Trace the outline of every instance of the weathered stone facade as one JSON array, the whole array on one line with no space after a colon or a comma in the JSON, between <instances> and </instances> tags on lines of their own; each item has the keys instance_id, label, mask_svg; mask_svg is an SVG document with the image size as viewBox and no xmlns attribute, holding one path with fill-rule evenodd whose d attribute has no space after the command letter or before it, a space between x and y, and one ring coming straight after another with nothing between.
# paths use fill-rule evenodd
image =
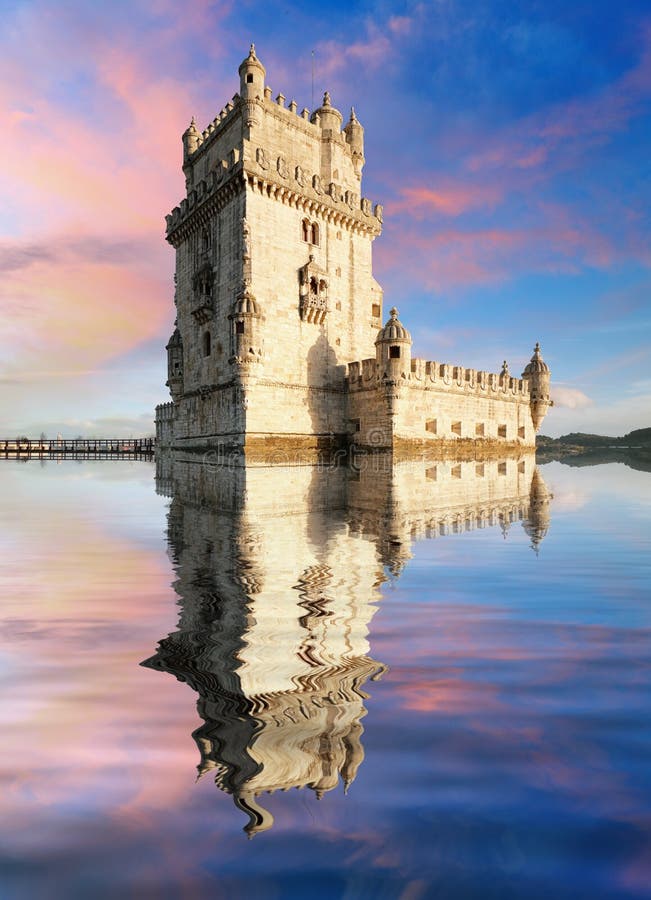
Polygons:
<instances>
[{"instance_id":1,"label":"weathered stone facade","mask_svg":"<svg viewBox=\"0 0 651 900\"><path fill-rule=\"evenodd\" d=\"M530 446L549 404L549 371L537 350L522 379L511 378L506 368L498 375L411 358L411 338L394 311L382 329L382 291L372 275L371 243L382 231L382 207L361 196L364 149L363 129L352 110L346 127L326 92L320 109L298 113L294 100L287 107L281 93L273 100L254 47L240 67L240 91L201 134L193 121L183 136L183 166L188 194L167 218L167 239L176 251L175 300L178 323L168 345L168 383L173 402L156 408L158 445L189 449L226 447L252 458L275 451L311 450L351 444L382 449L442 446L464 440Z\"/></svg>"}]
</instances>

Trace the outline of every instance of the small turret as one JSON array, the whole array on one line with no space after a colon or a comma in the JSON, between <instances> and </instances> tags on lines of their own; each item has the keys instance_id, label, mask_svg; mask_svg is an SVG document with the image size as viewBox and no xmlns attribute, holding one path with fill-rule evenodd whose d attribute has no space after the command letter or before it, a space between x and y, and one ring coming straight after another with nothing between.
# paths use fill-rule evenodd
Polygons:
<instances>
[{"instance_id":1,"label":"small turret","mask_svg":"<svg viewBox=\"0 0 651 900\"><path fill-rule=\"evenodd\" d=\"M534 349L534 354L522 374L522 378L528 381L530 392L530 404L532 419L535 431L538 432L549 407L553 405L550 396L550 371L541 354L539 342L537 342Z\"/></svg>"},{"instance_id":2,"label":"small turret","mask_svg":"<svg viewBox=\"0 0 651 900\"><path fill-rule=\"evenodd\" d=\"M166 384L169 388L173 401L178 402L183 394L183 346L181 336L178 327L176 327L166 347L168 358L168 379Z\"/></svg>"},{"instance_id":3,"label":"small turret","mask_svg":"<svg viewBox=\"0 0 651 900\"><path fill-rule=\"evenodd\" d=\"M264 85L266 72L265 68L255 54L255 45L251 43L249 55L239 66L240 84L240 96L244 105L244 116L246 125L250 127L256 124L260 124L262 115L261 103L265 93Z\"/></svg>"},{"instance_id":4,"label":"small turret","mask_svg":"<svg viewBox=\"0 0 651 900\"><path fill-rule=\"evenodd\" d=\"M350 118L347 124L343 129L346 141L350 147L355 171L357 176L361 178L363 166L365 162L364 155L364 129L356 117L354 108L351 108Z\"/></svg>"},{"instance_id":5,"label":"small turret","mask_svg":"<svg viewBox=\"0 0 651 900\"><path fill-rule=\"evenodd\" d=\"M385 325L378 333L375 343L376 349L376 356L380 377L386 380L396 381L401 378L407 378L411 368L411 348L412 340L409 332L398 319L398 309L394 306L390 311L390 318Z\"/></svg>"},{"instance_id":6,"label":"small turret","mask_svg":"<svg viewBox=\"0 0 651 900\"><path fill-rule=\"evenodd\" d=\"M319 120L323 138L335 138L341 133L341 126L343 119L342 115L337 109L332 106L329 92L327 90L324 94L322 106L313 112L310 119L313 123Z\"/></svg>"},{"instance_id":7,"label":"small turret","mask_svg":"<svg viewBox=\"0 0 651 900\"><path fill-rule=\"evenodd\" d=\"M263 349L261 327L264 319L257 302L250 291L248 283L245 283L241 291L236 298L229 316L231 323L231 347L230 362L240 365L247 365L261 361L263 354Z\"/></svg>"},{"instance_id":8,"label":"small turret","mask_svg":"<svg viewBox=\"0 0 651 900\"><path fill-rule=\"evenodd\" d=\"M196 150L198 145L199 133L196 127L195 119L193 115L190 125L182 135L183 149L183 159L185 163Z\"/></svg>"}]
</instances>

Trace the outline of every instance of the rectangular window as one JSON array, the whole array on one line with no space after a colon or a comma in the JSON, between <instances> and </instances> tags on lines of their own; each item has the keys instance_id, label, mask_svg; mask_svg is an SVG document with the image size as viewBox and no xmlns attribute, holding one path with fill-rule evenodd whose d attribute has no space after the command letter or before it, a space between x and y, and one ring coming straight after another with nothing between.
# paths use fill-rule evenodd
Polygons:
<instances>
[{"instance_id":1,"label":"rectangular window","mask_svg":"<svg viewBox=\"0 0 651 900\"><path fill-rule=\"evenodd\" d=\"M525 427L521 425L518 429L518 435L519 437L524 439L525 437Z\"/></svg>"},{"instance_id":2,"label":"rectangular window","mask_svg":"<svg viewBox=\"0 0 651 900\"><path fill-rule=\"evenodd\" d=\"M506 475L507 471L507 466L506 462L503 462L498 464L498 475Z\"/></svg>"},{"instance_id":3,"label":"rectangular window","mask_svg":"<svg viewBox=\"0 0 651 900\"><path fill-rule=\"evenodd\" d=\"M390 346L389 351L389 357L393 359L400 358L400 347L398 346Z\"/></svg>"},{"instance_id":4,"label":"rectangular window","mask_svg":"<svg viewBox=\"0 0 651 900\"><path fill-rule=\"evenodd\" d=\"M244 334L244 322L242 321L237 321L236 324L236 334Z\"/></svg>"},{"instance_id":5,"label":"rectangular window","mask_svg":"<svg viewBox=\"0 0 651 900\"><path fill-rule=\"evenodd\" d=\"M425 470L427 471L425 473L426 480L433 481L437 481L437 466L433 466Z\"/></svg>"},{"instance_id":6,"label":"rectangular window","mask_svg":"<svg viewBox=\"0 0 651 900\"><path fill-rule=\"evenodd\" d=\"M426 420L425 430L430 433L437 434L437 419Z\"/></svg>"},{"instance_id":7,"label":"rectangular window","mask_svg":"<svg viewBox=\"0 0 651 900\"><path fill-rule=\"evenodd\" d=\"M380 304L376 303L372 304L372 316L375 318L380 318L381 314L381 309Z\"/></svg>"},{"instance_id":8,"label":"rectangular window","mask_svg":"<svg viewBox=\"0 0 651 900\"><path fill-rule=\"evenodd\" d=\"M451 468L451 473L450 473L452 478L459 479L461 478L461 465L458 465Z\"/></svg>"},{"instance_id":9,"label":"rectangular window","mask_svg":"<svg viewBox=\"0 0 651 900\"><path fill-rule=\"evenodd\" d=\"M475 433L477 437L484 437L485 435L485 424L483 423L476 423Z\"/></svg>"},{"instance_id":10,"label":"rectangular window","mask_svg":"<svg viewBox=\"0 0 651 900\"><path fill-rule=\"evenodd\" d=\"M462 423L459 421L452 423L451 428L452 433L457 434L455 435L461 436L462 430L461 432Z\"/></svg>"},{"instance_id":11,"label":"rectangular window","mask_svg":"<svg viewBox=\"0 0 651 900\"><path fill-rule=\"evenodd\" d=\"M349 420L350 431L355 432L359 432L361 429L361 421L358 417L358 419L353 419Z\"/></svg>"},{"instance_id":12,"label":"rectangular window","mask_svg":"<svg viewBox=\"0 0 651 900\"><path fill-rule=\"evenodd\" d=\"M485 468L483 463L481 464L477 464L475 469L475 473L477 477L484 477L485 473Z\"/></svg>"},{"instance_id":13,"label":"rectangular window","mask_svg":"<svg viewBox=\"0 0 651 900\"><path fill-rule=\"evenodd\" d=\"M498 437L502 438L506 438L507 436L507 428L506 424L503 424L498 426Z\"/></svg>"},{"instance_id":14,"label":"rectangular window","mask_svg":"<svg viewBox=\"0 0 651 900\"><path fill-rule=\"evenodd\" d=\"M521 475L525 473L525 463L526 462L522 461L518 463L518 471Z\"/></svg>"}]
</instances>

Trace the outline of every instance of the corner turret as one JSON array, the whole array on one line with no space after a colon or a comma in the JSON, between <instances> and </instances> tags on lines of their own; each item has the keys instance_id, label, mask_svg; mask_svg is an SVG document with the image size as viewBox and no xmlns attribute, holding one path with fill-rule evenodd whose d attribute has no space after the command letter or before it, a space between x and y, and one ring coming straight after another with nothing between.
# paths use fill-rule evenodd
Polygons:
<instances>
[{"instance_id":1,"label":"corner turret","mask_svg":"<svg viewBox=\"0 0 651 900\"><path fill-rule=\"evenodd\" d=\"M266 73L265 68L256 55L255 46L252 42L248 57L239 65L240 87L240 94L244 107L244 117L246 125L250 127L256 124L260 124L262 116L261 103L264 97L264 85Z\"/></svg>"},{"instance_id":2,"label":"corner turret","mask_svg":"<svg viewBox=\"0 0 651 900\"><path fill-rule=\"evenodd\" d=\"M193 115L190 125L182 135L183 149L183 159L185 165L189 158L196 150L198 145L199 133L196 127L195 119Z\"/></svg>"},{"instance_id":3,"label":"corner turret","mask_svg":"<svg viewBox=\"0 0 651 900\"><path fill-rule=\"evenodd\" d=\"M177 326L174 331L166 347L168 358L168 379L166 383L170 390L170 393L174 402L178 402L183 394L183 345L180 332Z\"/></svg>"},{"instance_id":4,"label":"corner turret","mask_svg":"<svg viewBox=\"0 0 651 900\"><path fill-rule=\"evenodd\" d=\"M401 378L407 378L411 368L411 348L412 340L409 332L398 319L398 309L394 306L390 311L390 318L383 328L379 330L375 343L376 349L376 358L380 377L386 380L396 381Z\"/></svg>"},{"instance_id":5,"label":"corner turret","mask_svg":"<svg viewBox=\"0 0 651 900\"><path fill-rule=\"evenodd\" d=\"M530 404L532 419L535 431L538 432L549 407L553 405L550 396L550 371L541 354L539 342L537 342L534 349L534 353L529 363L525 368L522 374L522 379L528 381L530 392Z\"/></svg>"},{"instance_id":6,"label":"corner turret","mask_svg":"<svg viewBox=\"0 0 651 900\"><path fill-rule=\"evenodd\" d=\"M228 318L231 324L231 347L230 362L241 366L259 362L263 355L263 346L261 328L265 318L261 313L259 306L251 292L249 284L245 282L234 303Z\"/></svg>"},{"instance_id":7,"label":"corner turret","mask_svg":"<svg viewBox=\"0 0 651 900\"><path fill-rule=\"evenodd\" d=\"M364 131L363 127L357 119L354 108L351 108L350 118L343 130L346 141L351 149L353 164L356 174L360 179L365 161L364 154Z\"/></svg>"}]
</instances>

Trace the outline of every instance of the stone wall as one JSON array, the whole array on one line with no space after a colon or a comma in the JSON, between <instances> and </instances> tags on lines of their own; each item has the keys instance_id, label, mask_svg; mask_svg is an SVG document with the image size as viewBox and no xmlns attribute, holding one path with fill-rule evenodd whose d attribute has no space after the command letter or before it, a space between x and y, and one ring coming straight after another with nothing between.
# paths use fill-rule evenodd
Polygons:
<instances>
[{"instance_id":1,"label":"stone wall","mask_svg":"<svg viewBox=\"0 0 651 900\"><path fill-rule=\"evenodd\" d=\"M464 441L492 442L535 446L535 432L531 415L529 388L525 380L417 359L411 360L410 371L397 379L395 385L382 383L376 359L366 359L349 365L347 418L349 434L354 443L366 447L391 447L398 438L403 444L411 442L423 445Z\"/></svg>"}]
</instances>

